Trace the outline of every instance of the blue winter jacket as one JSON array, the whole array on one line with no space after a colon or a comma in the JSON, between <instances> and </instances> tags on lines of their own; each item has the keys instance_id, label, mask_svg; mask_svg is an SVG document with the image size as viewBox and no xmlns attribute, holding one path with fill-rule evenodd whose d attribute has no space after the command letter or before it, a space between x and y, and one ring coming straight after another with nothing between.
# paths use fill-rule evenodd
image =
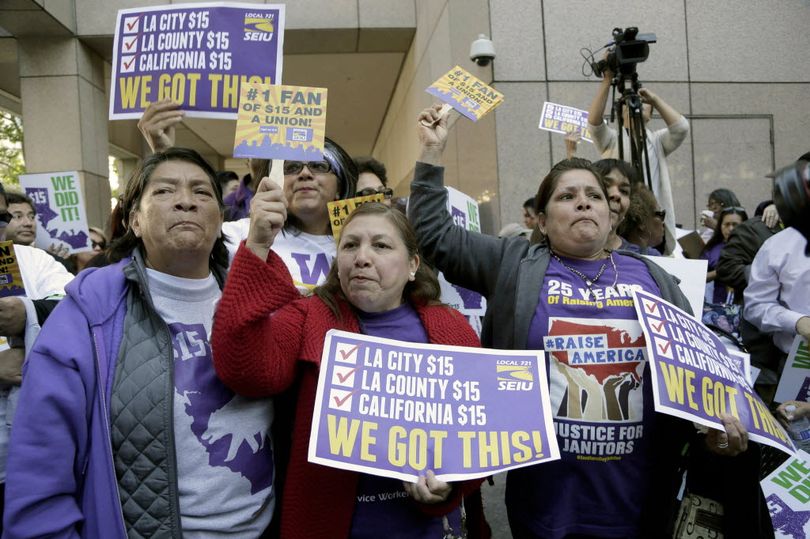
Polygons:
<instances>
[{"instance_id":1,"label":"blue winter jacket","mask_svg":"<svg viewBox=\"0 0 810 539\"><path fill-rule=\"evenodd\" d=\"M66 288L67 295L50 315L25 365L24 380L10 445L5 499L4 538L49 537L126 538L115 471L113 466L109 415L109 400L118 352L122 338L128 286L123 270L130 258L111 266L84 270Z\"/></svg>"}]
</instances>

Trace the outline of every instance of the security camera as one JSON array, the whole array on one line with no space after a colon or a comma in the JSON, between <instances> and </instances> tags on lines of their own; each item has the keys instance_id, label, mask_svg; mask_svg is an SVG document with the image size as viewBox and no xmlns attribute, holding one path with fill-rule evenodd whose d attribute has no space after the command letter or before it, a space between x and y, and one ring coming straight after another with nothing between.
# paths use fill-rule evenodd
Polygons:
<instances>
[{"instance_id":1,"label":"security camera","mask_svg":"<svg viewBox=\"0 0 810 539\"><path fill-rule=\"evenodd\" d=\"M479 34L477 39L472 42L470 49L470 59L480 66L487 66L496 56L494 45L492 41L484 34Z\"/></svg>"}]
</instances>

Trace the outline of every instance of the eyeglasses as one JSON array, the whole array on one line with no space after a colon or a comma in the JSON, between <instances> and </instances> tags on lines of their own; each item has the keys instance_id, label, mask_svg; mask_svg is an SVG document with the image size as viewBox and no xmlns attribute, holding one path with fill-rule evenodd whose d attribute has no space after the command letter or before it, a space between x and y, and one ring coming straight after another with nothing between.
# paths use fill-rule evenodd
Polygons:
<instances>
[{"instance_id":1,"label":"eyeglasses","mask_svg":"<svg viewBox=\"0 0 810 539\"><path fill-rule=\"evenodd\" d=\"M106 249L106 241L96 242L98 241L92 240L91 241L91 245L94 250L97 249L103 250Z\"/></svg>"},{"instance_id":2,"label":"eyeglasses","mask_svg":"<svg viewBox=\"0 0 810 539\"><path fill-rule=\"evenodd\" d=\"M355 196L360 197L369 196L377 194L382 194L385 199L391 199L393 195L393 190L390 188L385 188L377 189L370 187L357 192Z\"/></svg>"},{"instance_id":3,"label":"eyeglasses","mask_svg":"<svg viewBox=\"0 0 810 539\"><path fill-rule=\"evenodd\" d=\"M657 217L663 221L664 221L666 216L666 212L665 208L660 210L656 210L656 211L652 213Z\"/></svg>"},{"instance_id":4,"label":"eyeglasses","mask_svg":"<svg viewBox=\"0 0 810 539\"><path fill-rule=\"evenodd\" d=\"M329 173L332 169L328 161L311 161L307 162L295 161L284 161L284 175L292 175L300 173L305 165L312 173Z\"/></svg>"}]
</instances>

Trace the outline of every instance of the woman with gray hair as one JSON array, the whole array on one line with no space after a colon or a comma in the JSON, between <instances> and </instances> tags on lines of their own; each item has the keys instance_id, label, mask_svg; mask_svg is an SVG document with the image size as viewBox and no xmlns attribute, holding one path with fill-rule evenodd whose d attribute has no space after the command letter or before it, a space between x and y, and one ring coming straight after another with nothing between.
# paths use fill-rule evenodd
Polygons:
<instances>
[{"instance_id":1,"label":"woman with gray hair","mask_svg":"<svg viewBox=\"0 0 810 539\"><path fill-rule=\"evenodd\" d=\"M215 377L209 340L215 305L220 297L228 255L220 232L223 216L222 195L212 167L193 150L171 148L147 157L128 182L122 203L125 234L111 246L109 267L86 269L66 287L67 295L51 314L29 357L9 453L4 537L201 537L222 536L252 538L260 536L270 523L274 504L272 443L268 432L274 414L270 400L249 400L235 395Z\"/></svg>"}]
</instances>

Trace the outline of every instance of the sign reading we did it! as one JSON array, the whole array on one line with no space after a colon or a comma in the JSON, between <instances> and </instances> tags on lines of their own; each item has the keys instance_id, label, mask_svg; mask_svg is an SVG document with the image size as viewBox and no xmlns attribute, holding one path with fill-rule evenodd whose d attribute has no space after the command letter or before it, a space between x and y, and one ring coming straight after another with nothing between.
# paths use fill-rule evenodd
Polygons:
<instances>
[{"instance_id":1,"label":"sign reading we did it!","mask_svg":"<svg viewBox=\"0 0 810 539\"><path fill-rule=\"evenodd\" d=\"M229 119L236 119L241 86L247 83L279 84L281 80L285 8L283 4L216 3L180 4L119 10L116 24L112 68L110 119L138 119L150 102L169 99L179 103L188 116Z\"/></svg>"}]
</instances>

